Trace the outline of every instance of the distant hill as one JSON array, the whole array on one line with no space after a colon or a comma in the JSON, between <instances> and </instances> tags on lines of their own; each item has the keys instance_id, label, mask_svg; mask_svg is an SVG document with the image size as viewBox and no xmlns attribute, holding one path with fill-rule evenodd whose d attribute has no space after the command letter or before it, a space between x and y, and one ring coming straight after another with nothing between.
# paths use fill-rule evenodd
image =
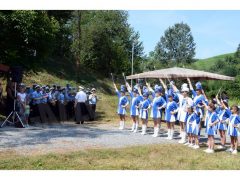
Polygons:
<instances>
[{"instance_id":1,"label":"distant hill","mask_svg":"<svg viewBox=\"0 0 240 180\"><path fill-rule=\"evenodd\" d=\"M229 56L233 56L235 54L233 53L227 53L229 54L224 54L208 58L204 59L201 59L195 62L195 64L194 62L192 66L197 69L202 70L209 71L210 69L217 61L225 59L225 57Z\"/></svg>"}]
</instances>

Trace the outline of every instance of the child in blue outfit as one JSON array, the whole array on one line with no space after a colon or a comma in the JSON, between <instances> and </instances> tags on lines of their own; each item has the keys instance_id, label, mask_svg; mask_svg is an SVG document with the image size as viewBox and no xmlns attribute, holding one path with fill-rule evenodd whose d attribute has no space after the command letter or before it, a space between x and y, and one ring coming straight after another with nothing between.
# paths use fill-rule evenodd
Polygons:
<instances>
[{"instance_id":1,"label":"child in blue outfit","mask_svg":"<svg viewBox=\"0 0 240 180\"><path fill-rule=\"evenodd\" d=\"M148 119L149 114L149 110L151 106L151 102L149 98L148 99L149 95L149 94L147 90L143 90L143 94L142 95L140 91L140 96L144 97L143 98L143 101L141 101L139 107L140 105L140 117L142 121L142 133L140 134L144 135L146 134Z\"/></svg>"},{"instance_id":2,"label":"child in blue outfit","mask_svg":"<svg viewBox=\"0 0 240 180\"><path fill-rule=\"evenodd\" d=\"M199 127L200 118L198 114L196 113L195 108L193 105L188 105L187 108L186 125L186 131L188 135L188 142L183 145L188 145L190 147L194 149L199 149L199 141L198 137ZM193 144L193 141L195 141L195 144Z\"/></svg>"},{"instance_id":3,"label":"child in blue outfit","mask_svg":"<svg viewBox=\"0 0 240 180\"><path fill-rule=\"evenodd\" d=\"M196 91L194 90L191 82L189 78L187 78L187 80L189 84L190 89L192 92L193 97L193 101L195 108L195 109L197 113L200 117L199 128L199 132L198 137L200 140L201 126L201 121L203 120L204 114L204 107L203 102L207 101L206 100L206 97L202 86L200 82L198 82L195 84L196 88Z\"/></svg>"},{"instance_id":4,"label":"child in blue outfit","mask_svg":"<svg viewBox=\"0 0 240 180\"><path fill-rule=\"evenodd\" d=\"M162 87L157 85L155 85L154 90L149 86L151 85L147 83L148 88L152 93L153 101L152 99L151 108L152 106L151 113L151 118L153 119L154 125L154 134L151 136L156 137L158 137L159 131L161 124L161 122L163 110L166 106L166 102L164 98L163 97L162 91Z\"/></svg>"},{"instance_id":5,"label":"child in blue outfit","mask_svg":"<svg viewBox=\"0 0 240 180\"><path fill-rule=\"evenodd\" d=\"M207 124L206 128L206 132L208 136L208 148L205 150L203 150L207 153L214 153L214 144L215 144L214 140L214 136L216 133L217 128L216 125L219 121L217 113L215 112L216 110L216 108L214 104L213 103L209 103L208 107L204 101L203 102L203 103L206 107L209 112L209 118L207 119L206 126Z\"/></svg>"},{"instance_id":6,"label":"child in blue outfit","mask_svg":"<svg viewBox=\"0 0 240 180\"><path fill-rule=\"evenodd\" d=\"M173 139L174 129L174 125L177 117L178 109L178 104L174 101L173 100L173 92L169 92L167 91L167 87L161 78L160 81L162 84L165 90L166 99L167 105L166 103L165 116L165 121L167 122L168 134L167 139Z\"/></svg>"},{"instance_id":7,"label":"child in blue outfit","mask_svg":"<svg viewBox=\"0 0 240 180\"><path fill-rule=\"evenodd\" d=\"M118 107L117 112L119 116L120 120L120 124L119 129L122 130L125 128L125 121L126 109L128 105L129 104L128 99L125 94L126 90L125 91L125 86L122 85L121 88L120 93L118 90L115 83L114 82L114 87L116 92L118 96Z\"/></svg>"},{"instance_id":8,"label":"child in blue outfit","mask_svg":"<svg viewBox=\"0 0 240 180\"><path fill-rule=\"evenodd\" d=\"M221 149L225 148L226 140L227 123L227 122L229 119L231 115L231 112L228 106L228 102L225 100L223 100L219 101L218 97L216 97L217 101L220 106L220 111L218 112L219 122L217 128L219 131L221 139L221 145L217 147L219 148L217 149Z\"/></svg>"},{"instance_id":9,"label":"child in blue outfit","mask_svg":"<svg viewBox=\"0 0 240 180\"><path fill-rule=\"evenodd\" d=\"M138 131L139 119L139 105L141 101L141 99L139 95L138 85L134 86L133 92L132 89L128 83L126 83L127 89L130 95L131 99L130 110L130 114L132 119L132 123L133 122L131 131L135 133Z\"/></svg>"},{"instance_id":10,"label":"child in blue outfit","mask_svg":"<svg viewBox=\"0 0 240 180\"><path fill-rule=\"evenodd\" d=\"M231 154L237 154L238 141L238 137L240 134L239 130L240 126L240 118L238 114L239 114L239 110L238 106L234 105L233 105L231 109L232 114L229 119L228 124L228 135L230 135L231 141L231 148L226 151L233 153Z\"/></svg>"}]
</instances>

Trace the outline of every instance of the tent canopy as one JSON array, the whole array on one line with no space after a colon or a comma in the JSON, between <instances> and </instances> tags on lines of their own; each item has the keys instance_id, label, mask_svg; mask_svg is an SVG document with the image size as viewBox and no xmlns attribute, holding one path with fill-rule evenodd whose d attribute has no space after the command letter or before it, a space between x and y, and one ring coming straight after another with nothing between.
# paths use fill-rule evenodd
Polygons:
<instances>
[{"instance_id":1,"label":"tent canopy","mask_svg":"<svg viewBox=\"0 0 240 180\"><path fill-rule=\"evenodd\" d=\"M150 71L138 74L131 75L126 77L128 79L154 78L171 79L184 79L188 78L192 79L211 80L234 80L234 77L227 76L213 73L202 71L190 69L175 67L173 68L162 69L158 70Z\"/></svg>"}]
</instances>

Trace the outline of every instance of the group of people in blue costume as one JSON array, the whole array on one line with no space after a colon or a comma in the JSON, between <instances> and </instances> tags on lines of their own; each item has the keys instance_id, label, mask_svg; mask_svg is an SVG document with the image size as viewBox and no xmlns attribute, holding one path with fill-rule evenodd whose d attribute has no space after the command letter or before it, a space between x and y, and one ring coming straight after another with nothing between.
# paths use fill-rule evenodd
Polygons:
<instances>
[{"instance_id":1,"label":"group of people in blue costume","mask_svg":"<svg viewBox=\"0 0 240 180\"><path fill-rule=\"evenodd\" d=\"M219 96L219 94L215 95L210 98L207 97L200 82L196 83L194 89L190 79L187 77L187 83L183 83L180 89L178 89L174 82L169 80L169 84L166 84L162 79L158 79L161 85L157 84L152 88L148 82L144 85L137 84L132 87L126 82L126 84L120 86L120 92L114 82L114 87L118 97L118 107L117 112L120 119L120 124L119 129L121 130L125 129L125 124L127 112L130 111L130 116L132 120L132 124L131 131L134 133L141 132L142 135L146 135L150 132L146 130L149 126L148 121L150 118L153 122L153 137L159 137L161 127L165 130L165 126L161 126L161 122L166 121L167 135L166 140L179 139L178 143L182 144L196 150L200 148L199 141L200 141L201 133L205 132L206 133L201 135L207 135L208 140L207 143L208 148L204 150L207 153L214 153L215 148L225 150L233 154L237 154L238 140L240 126L239 109L238 105L233 105L230 109L228 102L229 100L227 96ZM221 140L220 145L215 146L215 135L219 133ZM177 137L174 128L177 121L179 122L179 134ZM230 145L229 149L226 145L226 137L230 135ZM139 127L140 119L141 121L141 130ZM205 127L205 131L201 129Z\"/></svg>"}]
</instances>

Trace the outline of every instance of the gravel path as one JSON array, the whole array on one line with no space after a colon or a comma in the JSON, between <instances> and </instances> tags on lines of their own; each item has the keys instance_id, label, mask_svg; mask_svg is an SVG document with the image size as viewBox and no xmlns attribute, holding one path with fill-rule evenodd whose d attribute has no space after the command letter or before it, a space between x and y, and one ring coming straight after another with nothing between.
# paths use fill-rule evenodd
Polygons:
<instances>
[{"instance_id":1,"label":"gravel path","mask_svg":"<svg viewBox=\"0 0 240 180\"><path fill-rule=\"evenodd\" d=\"M63 124L56 124L47 126L43 128L41 126L37 127L22 128L18 128L8 127L0 128L0 152L5 151L13 151L19 154L26 155L42 154L51 153L72 151L76 151L81 149L100 148L117 148L129 146L140 145L153 144L172 143L176 143L180 139L176 138L173 140L167 140L163 137L166 137L166 130L161 129L160 133L160 137L154 138L152 137L153 129L149 127L148 135L143 136L139 133L134 133L130 132L130 129L119 131L117 127L113 127L109 125L91 124L77 125L73 123L67 123ZM175 133L175 137L179 134Z\"/></svg>"}]
</instances>

